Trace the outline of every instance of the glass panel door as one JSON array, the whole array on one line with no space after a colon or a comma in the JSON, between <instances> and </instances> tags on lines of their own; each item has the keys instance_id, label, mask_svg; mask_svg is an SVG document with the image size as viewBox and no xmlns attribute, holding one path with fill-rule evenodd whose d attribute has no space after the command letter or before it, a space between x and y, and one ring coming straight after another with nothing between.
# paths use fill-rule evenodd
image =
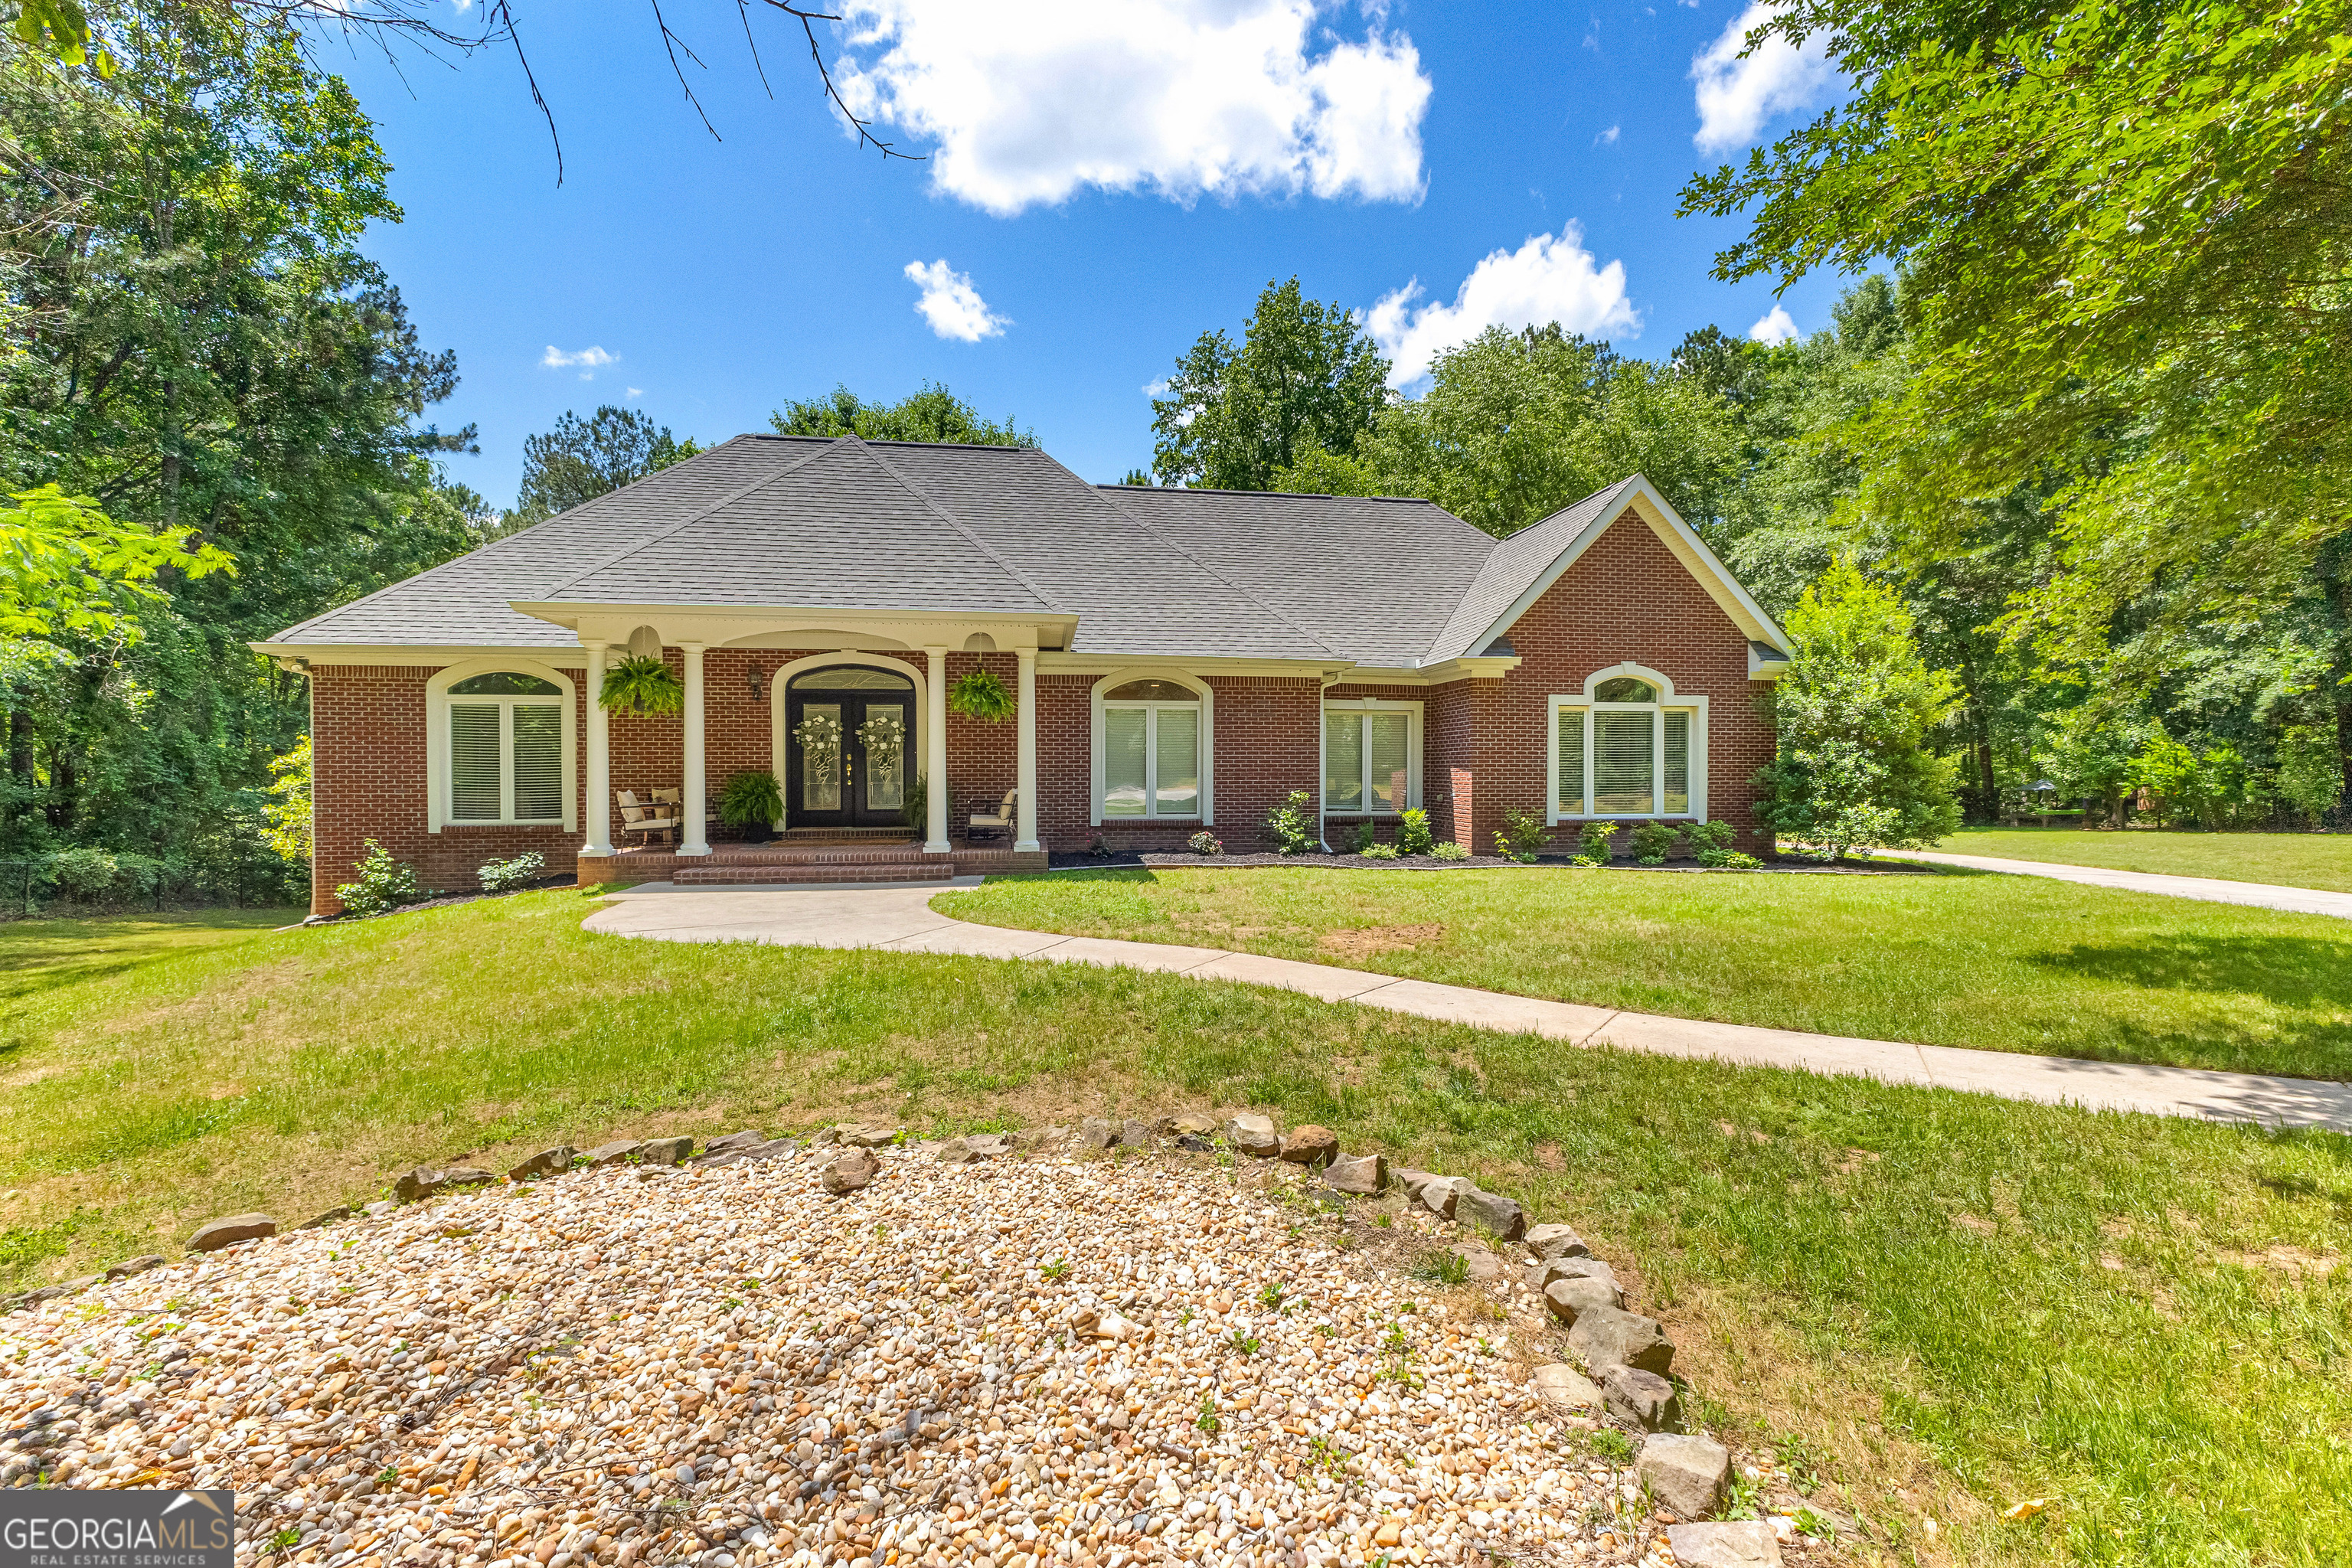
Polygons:
<instances>
[{"instance_id":1,"label":"glass panel door","mask_svg":"<svg viewBox=\"0 0 2352 1568\"><path fill-rule=\"evenodd\" d=\"M844 739L840 703L803 702L800 720L791 733L800 751L799 781L802 810L812 812L838 812L843 806Z\"/></svg>"},{"instance_id":2,"label":"glass panel door","mask_svg":"<svg viewBox=\"0 0 2352 1568\"><path fill-rule=\"evenodd\" d=\"M865 718L857 732L863 755L865 807L869 813L895 816L904 809L908 745L907 707L903 704L869 701L863 705Z\"/></svg>"}]
</instances>

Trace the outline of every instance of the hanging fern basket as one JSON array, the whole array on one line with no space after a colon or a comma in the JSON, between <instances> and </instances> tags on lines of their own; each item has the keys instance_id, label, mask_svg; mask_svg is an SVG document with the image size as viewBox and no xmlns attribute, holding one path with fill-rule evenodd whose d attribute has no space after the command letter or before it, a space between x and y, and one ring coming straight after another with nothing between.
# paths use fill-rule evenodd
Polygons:
<instances>
[{"instance_id":1,"label":"hanging fern basket","mask_svg":"<svg viewBox=\"0 0 2352 1568\"><path fill-rule=\"evenodd\" d=\"M967 717L991 723L1000 722L1014 713L1014 700L999 678L985 669L976 669L961 678L950 689L947 700L950 709Z\"/></svg>"},{"instance_id":2,"label":"hanging fern basket","mask_svg":"<svg viewBox=\"0 0 2352 1568\"><path fill-rule=\"evenodd\" d=\"M681 679L660 658L633 657L617 661L605 674L599 700L606 711L641 715L673 714L682 710L684 693Z\"/></svg>"}]
</instances>

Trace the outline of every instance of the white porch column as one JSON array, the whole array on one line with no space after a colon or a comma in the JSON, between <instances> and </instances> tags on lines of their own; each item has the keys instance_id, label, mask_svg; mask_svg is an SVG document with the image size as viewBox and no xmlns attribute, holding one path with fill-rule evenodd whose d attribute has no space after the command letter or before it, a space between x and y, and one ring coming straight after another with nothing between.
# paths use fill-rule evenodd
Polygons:
<instances>
[{"instance_id":1,"label":"white porch column","mask_svg":"<svg viewBox=\"0 0 2352 1568\"><path fill-rule=\"evenodd\" d=\"M1016 749L1016 784L1018 788L1014 851L1034 852L1041 849L1037 833L1036 695L1036 651L1024 648L1015 650L1018 663L1018 697Z\"/></svg>"},{"instance_id":2,"label":"white porch column","mask_svg":"<svg viewBox=\"0 0 2352 1568\"><path fill-rule=\"evenodd\" d=\"M610 856L614 852L611 836L612 795L609 782L608 716L601 702L607 645L604 640L582 639L588 657L585 674L587 774L584 794L586 839L582 854L591 856Z\"/></svg>"},{"instance_id":3,"label":"white porch column","mask_svg":"<svg viewBox=\"0 0 2352 1568\"><path fill-rule=\"evenodd\" d=\"M928 669L924 755L928 812L926 853L948 853L951 847L949 839L949 802L945 760L947 729L945 678L947 648L937 647L925 648Z\"/></svg>"},{"instance_id":4,"label":"white porch column","mask_svg":"<svg viewBox=\"0 0 2352 1568\"><path fill-rule=\"evenodd\" d=\"M682 810L680 856L701 856L710 853L706 836L706 795L703 644L697 642L681 643L684 668Z\"/></svg>"}]
</instances>

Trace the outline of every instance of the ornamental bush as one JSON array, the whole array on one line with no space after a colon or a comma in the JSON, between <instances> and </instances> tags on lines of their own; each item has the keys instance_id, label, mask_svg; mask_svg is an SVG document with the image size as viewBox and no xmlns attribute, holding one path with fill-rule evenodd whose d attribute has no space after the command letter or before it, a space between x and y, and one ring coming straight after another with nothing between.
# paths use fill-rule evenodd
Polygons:
<instances>
[{"instance_id":1,"label":"ornamental bush","mask_svg":"<svg viewBox=\"0 0 2352 1568\"><path fill-rule=\"evenodd\" d=\"M1310 806L1312 796L1307 790L1291 791L1283 803L1275 806L1265 820L1264 826L1275 844L1275 852L1285 857L1310 853L1318 845L1317 823Z\"/></svg>"},{"instance_id":2,"label":"ornamental bush","mask_svg":"<svg viewBox=\"0 0 2352 1568\"><path fill-rule=\"evenodd\" d=\"M1396 847L1404 855L1431 854L1434 839L1426 810L1420 808L1408 808L1401 814Z\"/></svg>"},{"instance_id":3,"label":"ornamental bush","mask_svg":"<svg viewBox=\"0 0 2352 1568\"><path fill-rule=\"evenodd\" d=\"M1586 822L1580 830L1579 844L1581 858L1594 865L1607 865L1612 858L1612 841L1621 826L1612 822Z\"/></svg>"},{"instance_id":4,"label":"ornamental bush","mask_svg":"<svg viewBox=\"0 0 2352 1568\"><path fill-rule=\"evenodd\" d=\"M1187 841L1187 847L1196 855L1205 857L1220 856L1224 852L1222 841L1210 833L1203 831L1192 835Z\"/></svg>"},{"instance_id":5,"label":"ornamental bush","mask_svg":"<svg viewBox=\"0 0 2352 1568\"><path fill-rule=\"evenodd\" d=\"M1362 858L1374 859L1391 860L1399 858L1399 851L1394 845L1373 843L1363 847L1359 852Z\"/></svg>"},{"instance_id":6,"label":"ornamental bush","mask_svg":"<svg viewBox=\"0 0 2352 1568\"><path fill-rule=\"evenodd\" d=\"M1650 866L1662 866L1676 847L1682 837L1681 829L1675 826L1656 822L1645 822L1636 825L1631 836L1633 854L1638 863Z\"/></svg>"},{"instance_id":7,"label":"ornamental bush","mask_svg":"<svg viewBox=\"0 0 2352 1568\"><path fill-rule=\"evenodd\" d=\"M336 895L346 914L362 916L380 914L404 904L418 902L436 895L419 887L414 868L395 857L373 838L362 841L370 851L358 865L358 880L337 887Z\"/></svg>"},{"instance_id":8,"label":"ornamental bush","mask_svg":"<svg viewBox=\"0 0 2352 1568\"><path fill-rule=\"evenodd\" d=\"M477 869L479 885L486 893L501 894L520 890L529 887L545 875L544 858L539 852L527 852L512 858L484 863Z\"/></svg>"},{"instance_id":9,"label":"ornamental bush","mask_svg":"<svg viewBox=\"0 0 2352 1568\"><path fill-rule=\"evenodd\" d=\"M1442 861L1457 862L1466 860L1469 857L1469 851L1463 844L1452 841L1434 843L1428 852L1434 858Z\"/></svg>"},{"instance_id":10,"label":"ornamental bush","mask_svg":"<svg viewBox=\"0 0 2352 1568\"><path fill-rule=\"evenodd\" d=\"M1538 812L1514 807L1505 810L1503 825L1495 835L1496 849L1498 856L1524 863L1531 863L1544 845L1546 827L1542 815Z\"/></svg>"}]
</instances>

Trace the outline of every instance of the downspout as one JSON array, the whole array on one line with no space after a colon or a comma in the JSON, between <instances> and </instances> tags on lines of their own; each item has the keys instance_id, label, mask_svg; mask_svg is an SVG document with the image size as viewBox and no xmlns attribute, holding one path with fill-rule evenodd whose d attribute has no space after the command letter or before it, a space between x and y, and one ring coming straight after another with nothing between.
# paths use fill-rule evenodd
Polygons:
<instances>
[{"instance_id":1,"label":"downspout","mask_svg":"<svg viewBox=\"0 0 2352 1568\"><path fill-rule=\"evenodd\" d=\"M1329 690L1339 683L1341 675L1336 671L1328 673L1319 679L1315 721L1318 737L1318 772L1314 782L1318 810L1318 843L1325 854L1332 853L1324 826L1327 805L1326 795L1328 725L1325 714L1325 700Z\"/></svg>"}]
</instances>

